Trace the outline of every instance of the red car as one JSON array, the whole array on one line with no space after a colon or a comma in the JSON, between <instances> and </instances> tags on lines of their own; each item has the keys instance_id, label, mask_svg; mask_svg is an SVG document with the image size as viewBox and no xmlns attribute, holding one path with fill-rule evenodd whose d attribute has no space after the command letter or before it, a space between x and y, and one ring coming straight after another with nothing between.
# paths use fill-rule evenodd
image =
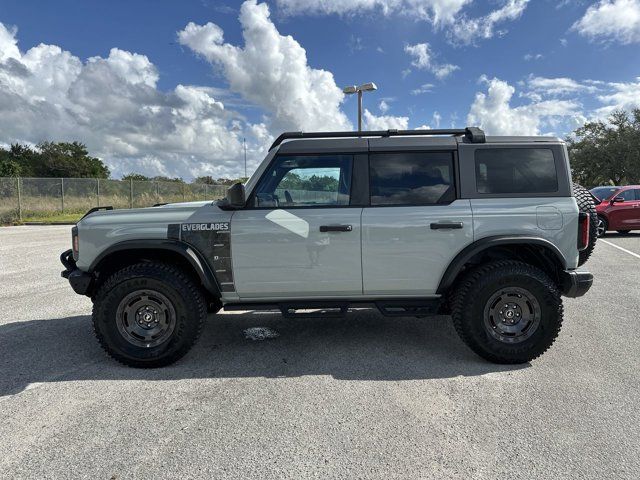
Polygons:
<instances>
[{"instance_id":1,"label":"red car","mask_svg":"<svg viewBox=\"0 0 640 480\"><path fill-rule=\"evenodd\" d=\"M633 186L615 187L596 187L590 191L596 199L596 210L598 217L598 236L602 236L609 230L615 230L621 233L625 234L633 230L640 230L640 185L631 185Z\"/></svg>"}]
</instances>

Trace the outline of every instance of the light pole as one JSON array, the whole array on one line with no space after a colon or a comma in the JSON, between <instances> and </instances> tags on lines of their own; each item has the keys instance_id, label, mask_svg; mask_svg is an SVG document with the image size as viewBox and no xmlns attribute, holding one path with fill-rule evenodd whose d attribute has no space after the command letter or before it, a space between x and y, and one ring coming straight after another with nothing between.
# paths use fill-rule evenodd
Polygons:
<instances>
[{"instance_id":1,"label":"light pole","mask_svg":"<svg viewBox=\"0 0 640 480\"><path fill-rule=\"evenodd\" d=\"M247 177L247 153L246 142L246 138L243 137L244 158L244 175L246 179Z\"/></svg>"},{"instance_id":2,"label":"light pole","mask_svg":"<svg viewBox=\"0 0 640 480\"><path fill-rule=\"evenodd\" d=\"M377 90L377 86L373 82L369 82L358 86L348 86L343 89L343 93L347 94L351 94L358 93L358 131L362 131L362 96L363 92Z\"/></svg>"}]
</instances>

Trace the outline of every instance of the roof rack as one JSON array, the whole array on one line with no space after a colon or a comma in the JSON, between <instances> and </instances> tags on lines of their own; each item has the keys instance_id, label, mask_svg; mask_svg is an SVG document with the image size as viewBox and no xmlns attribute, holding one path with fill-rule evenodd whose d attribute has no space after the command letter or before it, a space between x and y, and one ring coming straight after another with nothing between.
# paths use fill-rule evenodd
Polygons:
<instances>
[{"instance_id":1,"label":"roof rack","mask_svg":"<svg viewBox=\"0 0 640 480\"><path fill-rule=\"evenodd\" d=\"M464 136L472 143L485 143L486 139L484 131L478 127L468 127L464 129L432 129L410 130L400 130L394 129L374 131L370 131L352 132L348 131L332 132L286 132L277 137L269 149L269 151L280 145L284 140L291 139L337 138L354 137L380 137L403 136L432 136L441 135Z\"/></svg>"}]
</instances>

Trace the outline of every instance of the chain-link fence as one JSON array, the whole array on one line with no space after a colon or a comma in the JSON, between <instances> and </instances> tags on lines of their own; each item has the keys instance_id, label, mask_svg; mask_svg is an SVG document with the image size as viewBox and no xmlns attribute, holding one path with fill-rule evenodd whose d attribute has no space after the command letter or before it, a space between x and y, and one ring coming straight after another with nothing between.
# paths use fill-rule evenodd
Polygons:
<instances>
[{"instance_id":1,"label":"chain-link fence","mask_svg":"<svg viewBox=\"0 0 640 480\"><path fill-rule=\"evenodd\" d=\"M68 214L69 219L84 213L92 207L110 205L116 208L131 208L152 206L159 203L167 203L204 200L215 200L224 197L227 187L222 185L190 184L175 182L119 180L112 180L85 178L12 178L0 177L0 224L50 217L63 217Z\"/></svg>"}]
</instances>

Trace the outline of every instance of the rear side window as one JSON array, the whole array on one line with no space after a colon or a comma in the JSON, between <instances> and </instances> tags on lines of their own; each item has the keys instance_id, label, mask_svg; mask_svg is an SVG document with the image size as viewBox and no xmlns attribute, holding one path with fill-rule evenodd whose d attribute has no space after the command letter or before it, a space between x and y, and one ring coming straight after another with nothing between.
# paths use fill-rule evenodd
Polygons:
<instances>
[{"instance_id":1,"label":"rear side window","mask_svg":"<svg viewBox=\"0 0 640 480\"><path fill-rule=\"evenodd\" d=\"M493 194L521 194L552 193L558 191L558 181L553 153L551 149L506 148L502 149L476 149L475 154L476 186L478 193Z\"/></svg>"},{"instance_id":2,"label":"rear side window","mask_svg":"<svg viewBox=\"0 0 640 480\"><path fill-rule=\"evenodd\" d=\"M453 181L453 156L451 152L426 152L424 153L381 153L371 154L369 158L370 172L370 200L372 206L399 205L422 205L452 202L455 198L455 189Z\"/></svg>"}]
</instances>

